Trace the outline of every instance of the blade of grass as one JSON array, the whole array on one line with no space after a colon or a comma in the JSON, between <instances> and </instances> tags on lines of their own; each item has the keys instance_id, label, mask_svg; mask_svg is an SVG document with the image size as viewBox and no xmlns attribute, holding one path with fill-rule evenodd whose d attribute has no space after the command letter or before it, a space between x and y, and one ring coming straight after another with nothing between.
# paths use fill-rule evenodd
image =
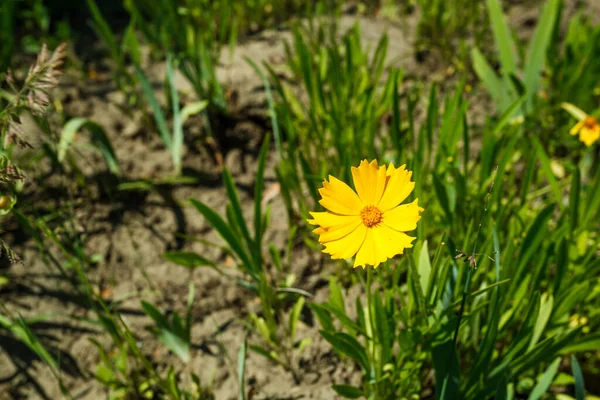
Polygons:
<instances>
[{"instance_id":1,"label":"blade of grass","mask_svg":"<svg viewBox=\"0 0 600 400\"><path fill-rule=\"evenodd\" d=\"M546 54L552 38L552 32L558 16L561 0L549 0L546 4L536 27L533 37L530 41L528 51L524 65L524 80L528 95L527 109L531 109L532 105L532 99L537 93L538 86L546 60Z\"/></svg>"},{"instance_id":2,"label":"blade of grass","mask_svg":"<svg viewBox=\"0 0 600 400\"><path fill-rule=\"evenodd\" d=\"M163 112L154 94L153 88L144 73L138 65L134 64L135 71L142 87L142 89L151 108L161 137L166 147L171 151L172 147L173 147L170 132Z\"/></svg>"},{"instance_id":3,"label":"blade of grass","mask_svg":"<svg viewBox=\"0 0 600 400\"><path fill-rule=\"evenodd\" d=\"M496 47L498 52L503 74L507 75L516 73L516 64L515 47L509 27L504 15L501 5L499 0L486 0L486 5Z\"/></svg>"},{"instance_id":4,"label":"blade of grass","mask_svg":"<svg viewBox=\"0 0 600 400\"><path fill-rule=\"evenodd\" d=\"M172 159L175 170L175 175L181 175L181 155L183 143L183 123L181 117L178 93L174 82L173 63L173 57L169 52L167 55L167 78L169 86L171 98L171 104L173 115L173 127L172 131L173 133L171 151Z\"/></svg>"}]
</instances>

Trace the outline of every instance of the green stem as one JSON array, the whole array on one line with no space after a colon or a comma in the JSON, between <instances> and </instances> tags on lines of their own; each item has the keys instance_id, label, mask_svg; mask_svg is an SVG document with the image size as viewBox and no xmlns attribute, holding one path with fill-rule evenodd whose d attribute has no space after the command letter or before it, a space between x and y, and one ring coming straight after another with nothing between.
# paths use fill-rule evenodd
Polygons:
<instances>
[{"instance_id":1,"label":"green stem","mask_svg":"<svg viewBox=\"0 0 600 400\"><path fill-rule=\"evenodd\" d=\"M367 311L368 325L372 328L370 333L371 339L366 338L367 348L371 356L369 358L369 363L370 371L368 371L369 379L369 384L368 386L371 390L369 397L369 399L377 399L376 368L376 354L375 331L376 327L375 327L373 315L372 296L372 267L367 266L367 280L366 284L367 300Z\"/></svg>"}]
</instances>

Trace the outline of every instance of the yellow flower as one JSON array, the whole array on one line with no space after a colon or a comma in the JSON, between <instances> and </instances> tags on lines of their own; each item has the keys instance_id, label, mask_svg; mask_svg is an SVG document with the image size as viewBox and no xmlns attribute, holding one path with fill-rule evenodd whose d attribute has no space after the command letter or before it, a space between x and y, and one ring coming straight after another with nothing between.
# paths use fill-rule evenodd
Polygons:
<instances>
[{"instance_id":1,"label":"yellow flower","mask_svg":"<svg viewBox=\"0 0 600 400\"><path fill-rule=\"evenodd\" d=\"M600 125L597 119L592 116L587 115L584 119L580 120L570 131L570 135L575 135L579 133L579 138L586 146L590 146L600 138Z\"/></svg>"},{"instance_id":2,"label":"yellow flower","mask_svg":"<svg viewBox=\"0 0 600 400\"><path fill-rule=\"evenodd\" d=\"M356 255L354 267L370 265L376 267L382 262L398 254L402 254L405 248L411 248L414 237L409 236L404 232L414 230L424 208L418 207L418 199L411 203L399 205L411 194L415 184L410 181L413 172L406 170L404 165L396 169L392 163L388 168L378 165L376 159L370 163L364 159L358 168L352 167L352 174L356 192L343 182L330 175L328 181L324 179L323 186L319 191L322 197L319 203L329 211L323 212L311 212L313 219L307 220L310 224L319 226L313 232L319 236L319 242L325 246L323 252L331 255L332 259L348 259Z\"/></svg>"}]
</instances>

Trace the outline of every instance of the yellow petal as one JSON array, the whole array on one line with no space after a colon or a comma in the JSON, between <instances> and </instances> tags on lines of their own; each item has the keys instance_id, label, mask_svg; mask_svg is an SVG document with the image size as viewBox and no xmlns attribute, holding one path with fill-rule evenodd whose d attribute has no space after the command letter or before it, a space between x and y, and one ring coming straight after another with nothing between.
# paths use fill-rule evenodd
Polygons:
<instances>
[{"instance_id":1,"label":"yellow petal","mask_svg":"<svg viewBox=\"0 0 600 400\"><path fill-rule=\"evenodd\" d=\"M360 225L362 225L362 220L356 216L356 220L346 225L339 226L333 227L327 230L327 232L321 234L319 238L319 243L325 243L341 239L353 232Z\"/></svg>"},{"instance_id":2,"label":"yellow petal","mask_svg":"<svg viewBox=\"0 0 600 400\"><path fill-rule=\"evenodd\" d=\"M584 120L580 120L576 125L571 128L570 133L572 135L576 135L581 129L584 123Z\"/></svg>"},{"instance_id":3,"label":"yellow petal","mask_svg":"<svg viewBox=\"0 0 600 400\"><path fill-rule=\"evenodd\" d=\"M382 243L378 233L380 229L381 225L374 228L368 229L364 242L357 254L355 259L354 268L361 266L364 268L368 265L372 265L375 269L378 267L380 263L386 261L388 257L386 254L385 243Z\"/></svg>"},{"instance_id":4,"label":"yellow petal","mask_svg":"<svg viewBox=\"0 0 600 400\"><path fill-rule=\"evenodd\" d=\"M394 174L395 171L400 170L404 170L406 166L405 164L397 168L395 168L393 162L391 162L388 166L386 175L389 177Z\"/></svg>"},{"instance_id":5,"label":"yellow petal","mask_svg":"<svg viewBox=\"0 0 600 400\"><path fill-rule=\"evenodd\" d=\"M322 234L327 232L327 229L320 227L316 228L312 231L312 232L317 235L322 235ZM310 223L313 223L309 220L306 220Z\"/></svg>"},{"instance_id":6,"label":"yellow petal","mask_svg":"<svg viewBox=\"0 0 600 400\"><path fill-rule=\"evenodd\" d=\"M323 188L318 190L322 197L328 197L338 202L340 206L350 210L355 210L359 212L364 206L355 191L351 189L348 185L335 177L330 175L329 178L329 182L325 179L323 183Z\"/></svg>"},{"instance_id":7,"label":"yellow petal","mask_svg":"<svg viewBox=\"0 0 600 400\"><path fill-rule=\"evenodd\" d=\"M344 205L340 201L340 199L327 196L322 198L319 202L322 206L333 213L345 216L356 216L360 214L360 210L350 208Z\"/></svg>"},{"instance_id":8,"label":"yellow petal","mask_svg":"<svg viewBox=\"0 0 600 400\"><path fill-rule=\"evenodd\" d=\"M585 127L581 129L580 135L580 139L585 145L589 147L590 146L600 138L600 125L597 125L592 128L587 128Z\"/></svg>"},{"instance_id":9,"label":"yellow petal","mask_svg":"<svg viewBox=\"0 0 600 400\"><path fill-rule=\"evenodd\" d=\"M357 228L349 234L341 239L325 243L325 248L323 252L331 255L333 259L350 259L361 247L365 239L367 229L363 224L359 224Z\"/></svg>"},{"instance_id":10,"label":"yellow petal","mask_svg":"<svg viewBox=\"0 0 600 400\"><path fill-rule=\"evenodd\" d=\"M397 231L405 232L406 231L410 231L416 229L417 222L421 219L419 214L424 209L418 206L418 199L417 199L409 204L403 204L383 213L383 218L382 223L388 227Z\"/></svg>"},{"instance_id":11,"label":"yellow petal","mask_svg":"<svg viewBox=\"0 0 600 400\"><path fill-rule=\"evenodd\" d=\"M356 216L340 215L328 212L309 212L313 218L312 220L307 220L310 224L315 225L319 225L324 228L330 228L338 226L343 226L353 222L357 220L360 221L360 217Z\"/></svg>"},{"instance_id":12,"label":"yellow petal","mask_svg":"<svg viewBox=\"0 0 600 400\"><path fill-rule=\"evenodd\" d=\"M373 195L373 205L377 205L381 199L387 184L388 179L386 175L386 166L380 166L377 172L376 183L374 187L375 191Z\"/></svg>"},{"instance_id":13,"label":"yellow petal","mask_svg":"<svg viewBox=\"0 0 600 400\"><path fill-rule=\"evenodd\" d=\"M367 160L363 160L358 168L354 167L351 168L355 188L356 188L358 195L364 205L375 205L375 199L379 170L378 162L374 160L369 164Z\"/></svg>"},{"instance_id":14,"label":"yellow petal","mask_svg":"<svg viewBox=\"0 0 600 400\"><path fill-rule=\"evenodd\" d=\"M373 238L377 243L382 255L384 256L384 259L391 258L398 254L403 254L405 248L413 248L412 242L415 238L409 236L403 232L399 232L390 228L382 224L374 228L373 229Z\"/></svg>"},{"instance_id":15,"label":"yellow petal","mask_svg":"<svg viewBox=\"0 0 600 400\"><path fill-rule=\"evenodd\" d=\"M384 193L380 201L376 206L380 211L385 212L397 206L409 196L415 186L414 182L410 182L412 172L406 170L404 165L397 169L394 169L390 163L390 169L394 170L389 176L387 184L385 188Z\"/></svg>"}]
</instances>

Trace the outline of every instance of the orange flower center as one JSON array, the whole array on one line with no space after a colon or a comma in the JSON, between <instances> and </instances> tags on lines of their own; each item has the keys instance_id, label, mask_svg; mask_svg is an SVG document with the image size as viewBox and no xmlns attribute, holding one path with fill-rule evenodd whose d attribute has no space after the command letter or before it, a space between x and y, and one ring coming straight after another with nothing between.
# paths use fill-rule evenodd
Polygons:
<instances>
[{"instance_id":1,"label":"orange flower center","mask_svg":"<svg viewBox=\"0 0 600 400\"><path fill-rule=\"evenodd\" d=\"M381 211L374 206L368 206L364 207L360 213L360 216L362 220L364 225L368 227L372 227L380 223L383 215Z\"/></svg>"},{"instance_id":2,"label":"orange flower center","mask_svg":"<svg viewBox=\"0 0 600 400\"><path fill-rule=\"evenodd\" d=\"M587 116L584 121L584 127L590 129L591 129L595 128L598 124L598 123L597 119L592 116Z\"/></svg>"}]
</instances>

